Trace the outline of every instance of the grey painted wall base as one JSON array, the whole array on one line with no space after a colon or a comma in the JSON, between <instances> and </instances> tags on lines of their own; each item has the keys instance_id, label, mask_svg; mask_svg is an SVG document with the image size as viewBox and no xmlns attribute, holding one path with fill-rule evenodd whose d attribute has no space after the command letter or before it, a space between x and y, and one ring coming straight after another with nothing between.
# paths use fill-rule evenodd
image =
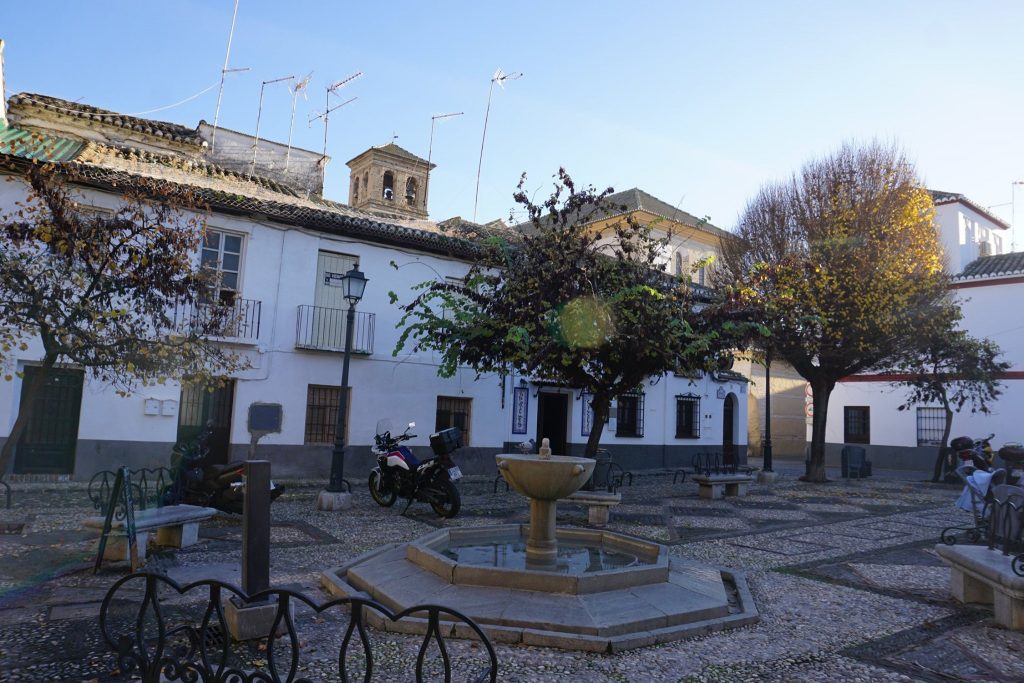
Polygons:
<instances>
[{"instance_id":1,"label":"grey painted wall base","mask_svg":"<svg viewBox=\"0 0 1024 683\"><path fill-rule=\"evenodd\" d=\"M132 468L169 466L173 443L130 441L78 440L72 479L86 481L99 470L112 470L124 464ZM275 478L325 479L329 478L332 446L259 444L256 450L256 458L271 460L272 474ZM606 445L616 463L630 472L654 469L671 469L690 465L694 453L721 452L721 447L689 445ZM494 455L501 452L517 452L517 442L510 442L501 447L468 447L457 450L452 457L464 474L497 476ZM376 463L369 446L351 446L346 449L345 474L347 479L364 480ZM231 444L230 460L247 460L249 453L249 444ZM736 445L739 464L747 463L747 445ZM429 447L421 446L412 448L417 457L426 458L432 455ZM572 444L569 455L583 456L584 444ZM838 449L834 459L838 467Z\"/></svg>"},{"instance_id":2,"label":"grey painted wall base","mask_svg":"<svg viewBox=\"0 0 1024 683\"><path fill-rule=\"evenodd\" d=\"M889 469L919 472L931 475L938 453L938 448L933 446L921 447L908 447L866 444L850 444L865 448L867 459L871 462L874 469ZM838 443L826 443L826 466L838 468L841 464L841 451L845 444ZM791 459L775 457L776 459L794 461Z\"/></svg>"}]
</instances>

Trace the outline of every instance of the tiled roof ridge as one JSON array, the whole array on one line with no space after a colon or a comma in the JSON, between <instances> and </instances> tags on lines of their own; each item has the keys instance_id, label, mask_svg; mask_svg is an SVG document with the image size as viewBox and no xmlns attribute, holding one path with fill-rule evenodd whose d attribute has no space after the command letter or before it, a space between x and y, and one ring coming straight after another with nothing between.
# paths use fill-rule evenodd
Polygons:
<instances>
[{"instance_id":1,"label":"tiled roof ridge","mask_svg":"<svg viewBox=\"0 0 1024 683\"><path fill-rule=\"evenodd\" d=\"M980 257L969 263L962 272L953 276L952 281L957 282L1024 275L1024 252L1009 252L1011 253L984 256Z\"/></svg>"},{"instance_id":2,"label":"tiled roof ridge","mask_svg":"<svg viewBox=\"0 0 1024 683\"><path fill-rule=\"evenodd\" d=\"M122 170L106 168L76 161L64 162L60 166L75 173L79 182L91 182L106 188L123 187L132 182L159 183L191 191L198 200L224 210L248 213L262 213L272 220L330 232L351 234L408 247L420 247L432 251L460 256L471 257L477 247L467 240L427 230L384 222L367 215L345 213L322 202L312 200L306 205L291 204L284 201L251 197L228 191L199 186L165 178L155 178Z\"/></svg>"},{"instance_id":3,"label":"tiled roof ridge","mask_svg":"<svg viewBox=\"0 0 1024 683\"><path fill-rule=\"evenodd\" d=\"M989 210L961 193L929 189L928 192L936 205L960 202L984 216L1004 229L1011 229L1010 224L988 211Z\"/></svg>"},{"instance_id":4,"label":"tiled roof ridge","mask_svg":"<svg viewBox=\"0 0 1024 683\"><path fill-rule=\"evenodd\" d=\"M197 129L192 129L179 124L143 118L96 107L91 105L76 103L52 96L22 92L11 97L10 104L29 104L41 107L49 111L54 111L65 115L99 122L160 137L201 146L203 140Z\"/></svg>"},{"instance_id":5,"label":"tiled roof ridge","mask_svg":"<svg viewBox=\"0 0 1024 683\"><path fill-rule=\"evenodd\" d=\"M188 158L173 154L162 154L125 145L112 146L90 140L76 159L80 162L98 164L89 153L96 152L101 155L113 155L129 161L137 161L143 163L154 163L163 165L190 173L201 173L209 176L227 178L244 182L250 182L273 192L297 197L300 196L294 189L264 176L241 173L198 158Z\"/></svg>"}]
</instances>

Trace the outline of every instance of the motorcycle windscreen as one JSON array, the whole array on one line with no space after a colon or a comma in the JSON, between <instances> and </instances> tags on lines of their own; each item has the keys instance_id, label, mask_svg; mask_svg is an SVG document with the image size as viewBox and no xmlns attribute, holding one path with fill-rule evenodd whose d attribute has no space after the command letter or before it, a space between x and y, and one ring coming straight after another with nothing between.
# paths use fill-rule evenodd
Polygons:
<instances>
[{"instance_id":1,"label":"motorcycle windscreen","mask_svg":"<svg viewBox=\"0 0 1024 683\"><path fill-rule=\"evenodd\" d=\"M377 422L376 429L376 435L382 435L387 432L393 432L393 425L396 423L390 418L383 418Z\"/></svg>"}]
</instances>

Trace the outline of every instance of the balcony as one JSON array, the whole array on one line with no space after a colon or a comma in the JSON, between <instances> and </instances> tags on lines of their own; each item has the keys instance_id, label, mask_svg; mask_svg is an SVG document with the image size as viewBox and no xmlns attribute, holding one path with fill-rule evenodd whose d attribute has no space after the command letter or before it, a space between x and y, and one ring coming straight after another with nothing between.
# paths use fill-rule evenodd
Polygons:
<instances>
[{"instance_id":1,"label":"balcony","mask_svg":"<svg viewBox=\"0 0 1024 683\"><path fill-rule=\"evenodd\" d=\"M347 310L304 305L300 305L298 309L296 343L296 348L344 352ZM352 351L359 354L372 354L374 337L375 313L356 312L353 334Z\"/></svg>"},{"instance_id":2,"label":"balcony","mask_svg":"<svg viewBox=\"0 0 1024 683\"><path fill-rule=\"evenodd\" d=\"M261 311L261 301L239 298L228 304L230 310L222 324L215 320L215 316L221 313L209 304L196 303L179 305L175 308L173 316L175 330L184 333L191 333L195 331L205 332L216 338L243 342L254 343L259 339Z\"/></svg>"}]
</instances>

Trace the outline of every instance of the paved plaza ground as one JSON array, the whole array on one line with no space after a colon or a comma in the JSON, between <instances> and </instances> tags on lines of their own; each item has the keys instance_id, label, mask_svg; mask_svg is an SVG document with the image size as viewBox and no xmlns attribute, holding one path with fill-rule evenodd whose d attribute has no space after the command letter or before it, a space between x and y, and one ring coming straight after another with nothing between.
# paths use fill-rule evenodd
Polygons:
<instances>
[{"instance_id":1,"label":"paved plaza ground","mask_svg":"<svg viewBox=\"0 0 1024 683\"><path fill-rule=\"evenodd\" d=\"M714 501L699 498L693 482L672 485L672 477L641 476L622 490L624 503L613 511L610 529L666 543L672 554L745 571L762 620L756 625L616 655L605 655L497 645L501 681L1024 681L1024 634L995 627L990 609L960 606L948 596L949 573L932 550L942 528L967 521L967 514L953 508L957 488L923 482L924 476L881 471L871 479L815 485L797 482L797 467L781 465L778 483L754 486L746 498ZM13 510L0 510L0 522L25 525L19 532L0 535L0 681L122 681L115 659L101 644L96 614L107 587L126 573L126 566L108 565L95 577L89 568L95 539L79 529L90 508L82 483L16 484ZM490 479L462 481L463 511L455 520L441 521L424 504L414 504L407 514L377 507L357 481L354 510L339 513L314 511L318 484L297 482L272 508L272 584L293 586L326 601L319 585L320 573L381 545L411 540L436 528L527 521L527 501L514 493L493 493ZM198 546L152 553L147 568L160 570L181 581L210 576L238 582L242 519L225 515L204 524ZM379 672L375 680L409 681L420 638L373 632ZM318 630L303 643L307 675L315 676L337 658L337 650L316 641L334 641L345 624L341 616L318 621ZM558 524L586 526L585 510L561 505Z\"/></svg>"}]
</instances>

